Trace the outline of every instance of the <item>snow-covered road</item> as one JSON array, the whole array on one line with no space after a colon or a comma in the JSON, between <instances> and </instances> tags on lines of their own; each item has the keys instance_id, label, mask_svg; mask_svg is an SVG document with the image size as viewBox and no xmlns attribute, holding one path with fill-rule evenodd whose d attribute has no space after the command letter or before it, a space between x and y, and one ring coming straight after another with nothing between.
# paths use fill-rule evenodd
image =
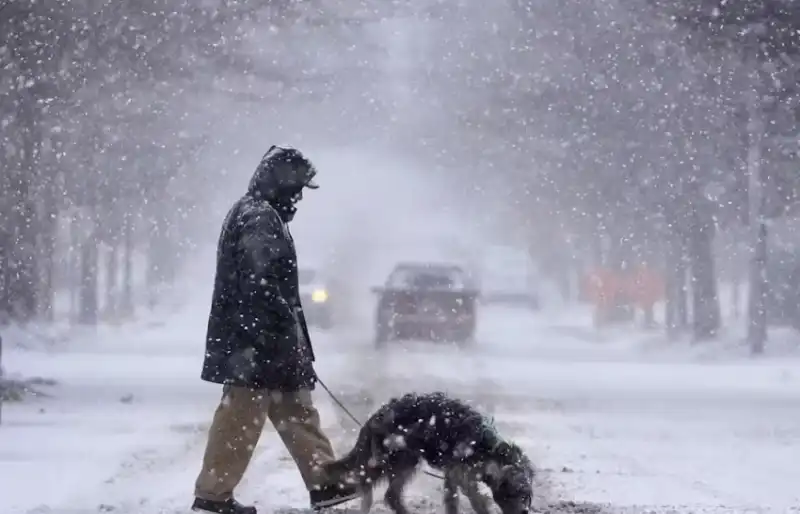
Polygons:
<instances>
[{"instance_id":1,"label":"snow-covered road","mask_svg":"<svg viewBox=\"0 0 800 514\"><path fill-rule=\"evenodd\" d=\"M640 352L628 344L604 343L581 336L580 320L562 315L493 309L484 311L478 341L469 349L404 342L377 353L362 330L315 335L319 373L357 415L365 417L375 404L404 391L442 389L475 402L493 415L502 432L518 440L544 470L542 492L546 499L599 503L606 512L789 512L800 504L800 360L699 362L686 352ZM204 318L189 311L161 326L154 326L120 337L75 342L60 352L16 351L6 356L8 370L55 378L61 385L50 390L54 398L6 406L0 432L0 511L4 514L77 514L106 510L122 514L187 512L207 427L220 390L198 380ZM266 432L239 494L244 501L256 500L265 512L305 506L308 499L293 466L273 433ZM320 391L318 395L324 422L341 450L354 441L353 426ZM441 510L433 479L420 478L410 493L432 509ZM573 512L591 506L561 506Z\"/></svg>"}]
</instances>

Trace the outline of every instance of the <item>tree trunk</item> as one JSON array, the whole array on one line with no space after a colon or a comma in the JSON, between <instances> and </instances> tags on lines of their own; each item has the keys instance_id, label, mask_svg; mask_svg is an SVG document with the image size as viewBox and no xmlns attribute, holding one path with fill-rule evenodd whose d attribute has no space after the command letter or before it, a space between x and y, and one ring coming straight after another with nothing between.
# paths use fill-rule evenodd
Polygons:
<instances>
[{"instance_id":1,"label":"tree trunk","mask_svg":"<svg viewBox=\"0 0 800 514\"><path fill-rule=\"evenodd\" d=\"M17 228L12 255L12 271L10 290L12 301L12 315L16 320L24 322L31 320L36 315L36 302L38 281L36 250L36 239L33 233L34 228L31 220L35 215L35 210L31 208L28 200L23 200L18 206L18 218L15 224Z\"/></svg>"},{"instance_id":2,"label":"tree trunk","mask_svg":"<svg viewBox=\"0 0 800 514\"><path fill-rule=\"evenodd\" d=\"M678 279L677 275L679 258L678 251L674 242L670 240L665 246L664 269L665 291L664 314L665 325L668 337L673 340L678 335L678 316L677 311L678 289Z\"/></svg>"},{"instance_id":3,"label":"tree trunk","mask_svg":"<svg viewBox=\"0 0 800 514\"><path fill-rule=\"evenodd\" d=\"M40 255L40 282L38 304L39 312L46 321L53 321L55 317L54 306L54 268L56 261L56 244L57 216L56 201L51 187L48 183L43 208L43 218L41 222L42 229Z\"/></svg>"},{"instance_id":4,"label":"tree trunk","mask_svg":"<svg viewBox=\"0 0 800 514\"><path fill-rule=\"evenodd\" d=\"M167 212L162 208L153 213L151 217L148 238L146 280L150 303L153 305L164 286L174 282L176 261L179 250L175 244L174 228ZM160 205L166 205L169 203L163 200Z\"/></svg>"},{"instance_id":5,"label":"tree trunk","mask_svg":"<svg viewBox=\"0 0 800 514\"><path fill-rule=\"evenodd\" d=\"M710 216L706 216L701 212L696 212L695 217L696 221L689 237L689 253L691 264L691 271L693 319L693 336L696 343L714 338L717 334L720 324L720 311L714 262L713 250L714 226Z\"/></svg>"},{"instance_id":6,"label":"tree trunk","mask_svg":"<svg viewBox=\"0 0 800 514\"><path fill-rule=\"evenodd\" d=\"M752 353L757 355L763 353L767 337L767 305L766 298L768 286L766 272L767 250L767 228L763 218L764 212L764 200L761 167L761 150L764 127L759 94L752 94L748 103L749 120L748 125L748 154L747 158L748 186L749 224L752 233L751 243L750 292L748 311L749 319L747 337Z\"/></svg>"},{"instance_id":7,"label":"tree trunk","mask_svg":"<svg viewBox=\"0 0 800 514\"><path fill-rule=\"evenodd\" d=\"M98 249L97 240L94 230L91 235L81 244L80 269L81 269L79 289L79 295L80 307L78 315L78 320L80 324L96 325L98 321Z\"/></svg>"},{"instance_id":8,"label":"tree trunk","mask_svg":"<svg viewBox=\"0 0 800 514\"><path fill-rule=\"evenodd\" d=\"M118 291L119 269L118 263L119 253L117 244L113 242L109 245L106 257L106 283L105 314L109 320L114 320L118 313L118 302L119 296Z\"/></svg>"},{"instance_id":9,"label":"tree trunk","mask_svg":"<svg viewBox=\"0 0 800 514\"><path fill-rule=\"evenodd\" d=\"M165 246L163 232L164 228L156 215L150 221L150 227L147 245L146 281L147 301L150 308L154 307L157 303L160 289L165 279L165 273L167 270L167 254L168 250Z\"/></svg>"},{"instance_id":10,"label":"tree trunk","mask_svg":"<svg viewBox=\"0 0 800 514\"><path fill-rule=\"evenodd\" d=\"M12 220L12 203L13 199L10 173L7 171L10 165L4 152L0 152L0 190L7 193L0 196L0 327L9 321L11 314L11 301L10 288L11 272L10 267L11 261L12 241L10 221Z\"/></svg>"},{"instance_id":11,"label":"tree trunk","mask_svg":"<svg viewBox=\"0 0 800 514\"><path fill-rule=\"evenodd\" d=\"M124 261L123 268L123 291L121 305L121 313L126 316L132 315L134 310L133 291L133 254L134 250L133 229L133 220L130 215L126 215L124 219L123 226L124 237L123 256Z\"/></svg>"},{"instance_id":12,"label":"tree trunk","mask_svg":"<svg viewBox=\"0 0 800 514\"><path fill-rule=\"evenodd\" d=\"M665 291L666 295L665 308L665 317L668 336L673 340L683 331L688 327L687 282L686 249L681 235L673 232L668 239L665 272Z\"/></svg>"},{"instance_id":13,"label":"tree trunk","mask_svg":"<svg viewBox=\"0 0 800 514\"><path fill-rule=\"evenodd\" d=\"M751 262L750 279L750 293L748 309L749 320L747 337L752 353L757 355L763 353L767 339L767 296L768 292L767 271L767 248L768 235L766 223L760 222L757 225L757 237Z\"/></svg>"},{"instance_id":14,"label":"tree trunk","mask_svg":"<svg viewBox=\"0 0 800 514\"><path fill-rule=\"evenodd\" d=\"M689 290L687 277L688 273L688 265L686 253L686 247L683 241L680 242L680 256L677 262L676 276L677 280L676 287L677 285L676 310L676 321L679 332L685 331L689 325L689 304L688 300Z\"/></svg>"},{"instance_id":15,"label":"tree trunk","mask_svg":"<svg viewBox=\"0 0 800 514\"><path fill-rule=\"evenodd\" d=\"M69 226L70 247L68 254L68 267L67 265L69 300L70 305L69 312L69 318L71 322L77 322L79 317L80 305L80 272L81 268L80 259L82 252L79 252L81 245L79 234L79 226L74 211L70 217Z\"/></svg>"},{"instance_id":16,"label":"tree trunk","mask_svg":"<svg viewBox=\"0 0 800 514\"><path fill-rule=\"evenodd\" d=\"M10 282L10 272L9 268L10 252L10 237L2 231L2 227L0 227L0 326L4 325L9 321L11 313L11 301L9 288Z\"/></svg>"},{"instance_id":17,"label":"tree trunk","mask_svg":"<svg viewBox=\"0 0 800 514\"><path fill-rule=\"evenodd\" d=\"M37 226L38 219L35 202L36 182L39 175L37 167L38 153L41 138L34 98L24 97L20 99L18 115L20 120L21 158L19 170L15 175L16 183L12 185L11 196L16 196L15 214L16 218L12 223L12 230L16 231L16 239L14 243L15 264L16 272L13 276L16 287L12 283L12 296L15 306L15 317L21 321L28 321L37 314L37 292L39 281L37 250L37 234L41 232Z\"/></svg>"}]
</instances>

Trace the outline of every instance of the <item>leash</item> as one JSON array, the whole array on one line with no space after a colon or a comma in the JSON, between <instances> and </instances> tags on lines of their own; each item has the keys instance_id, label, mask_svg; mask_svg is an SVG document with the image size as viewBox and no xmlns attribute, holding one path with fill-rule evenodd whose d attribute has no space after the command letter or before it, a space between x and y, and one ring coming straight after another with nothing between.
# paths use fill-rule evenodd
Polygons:
<instances>
[{"instance_id":1,"label":"leash","mask_svg":"<svg viewBox=\"0 0 800 514\"><path fill-rule=\"evenodd\" d=\"M323 381L317 377L317 381L338 407L359 427L363 427L363 423L357 418L351 412L339 399ZM423 473L429 476L442 480L444 480L444 476L427 470L422 470Z\"/></svg>"}]
</instances>

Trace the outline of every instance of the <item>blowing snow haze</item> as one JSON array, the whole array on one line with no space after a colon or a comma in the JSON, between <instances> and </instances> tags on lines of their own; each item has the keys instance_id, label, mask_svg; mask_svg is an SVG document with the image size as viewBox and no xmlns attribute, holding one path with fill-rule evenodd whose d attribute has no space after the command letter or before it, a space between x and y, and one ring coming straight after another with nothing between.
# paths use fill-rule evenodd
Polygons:
<instances>
[{"instance_id":1,"label":"blowing snow haze","mask_svg":"<svg viewBox=\"0 0 800 514\"><path fill-rule=\"evenodd\" d=\"M297 321L306 314L313 348L315 369L348 408L363 420L392 395L443 389L495 417L498 431L521 446L538 467L534 506L548 513L680 512L784 514L798 508L800 386L796 376L800 306L798 63L800 3L783 0L718 1L524 0L386 1L316 0L0 0L0 337L0 514L187 511L219 390L199 381L221 225L271 144L296 147L317 166L319 189L306 191L290 226L298 254L300 310L278 305ZM266 429L236 497L278 514L309 502L309 493L271 429ZM313 396L338 456L352 447L355 426L335 401L316 389ZM422 477L408 488L420 513L439 509L439 484ZM221 345L215 357L235 354L240 370L256 360Z\"/></svg>"},{"instance_id":2,"label":"blowing snow haze","mask_svg":"<svg viewBox=\"0 0 800 514\"><path fill-rule=\"evenodd\" d=\"M399 248L410 258L437 258L451 251L449 242L470 239L491 208L481 201L480 188L469 185L472 166L467 158L461 159L435 136L439 127L457 128L441 105L442 90L431 70L428 54L433 51L443 52L435 40L441 24L424 12L382 12L369 9L348 10L344 5L305 7L288 21L270 19L249 24L229 57L244 60L253 71L245 73L220 73L209 67L205 92L194 99L188 116L208 134L208 147L191 172L201 166L209 189L204 194L216 207L208 223L217 223L233 198L239 196L262 152L271 142L290 144L302 149L320 169L321 190L307 194L299 209L295 231L301 247L301 258L317 266L326 262L332 254L352 253L351 244L360 247L361 269L385 252L383 268L391 265Z\"/></svg>"},{"instance_id":3,"label":"blowing snow haze","mask_svg":"<svg viewBox=\"0 0 800 514\"><path fill-rule=\"evenodd\" d=\"M426 259L453 258L453 243L473 244L474 234L486 220L487 208L476 209L481 196L467 187L469 168L458 169L449 159L447 147L429 135L434 127L451 123L435 98L441 94L432 78L426 56L433 43L436 22L413 12L396 14L396 18L383 18L380 13L367 11L325 13L312 9L305 18L287 27L260 26L248 35L242 51L256 62L272 63L298 74L288 85L254 75L214 78L216 99L207 103L212 113L215 146L202 166L218 166L217 177L224 175L225 196L215 186L216 219L221 219L231 200L242 193L237 184L245 184L266 142L288 143L302 149L320 170L321 190L306 194L293 225L301 253L301 264L335 268L331 271L366 285L370 279L381 281L397 258ZM213 170L208 182L217 185Z\"/></svg>"}]
</instances>

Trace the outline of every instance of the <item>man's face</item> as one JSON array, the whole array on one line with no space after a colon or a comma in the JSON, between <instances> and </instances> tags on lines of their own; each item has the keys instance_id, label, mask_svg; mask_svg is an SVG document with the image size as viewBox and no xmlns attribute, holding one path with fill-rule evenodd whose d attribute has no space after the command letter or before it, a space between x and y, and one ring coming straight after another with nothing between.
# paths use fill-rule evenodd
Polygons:
<instances>
[{"instance_id":1,"label":"man's face","mask_svg":"<svg viewBox=\"0 0 800 514\"><path fill-rule=\"evenodd\" d=\"M296 205L303 197L302 187L298 189L289 191L284 191L284 193L281 197L281 201L276 206L280 212L283 219L287 223L293 220L297 209Z\"/></svg>"},{"instance_id":2,"label":"man's face","mask_svg":"<svg viewBox=\"0 0 800 514\"><path fill-rule=\"evenodd\" d=\"M303 190L302 188L292 193L289 197L292 204L295 205L300 202L303 198Z\"/></svg>"}]
</instances>

